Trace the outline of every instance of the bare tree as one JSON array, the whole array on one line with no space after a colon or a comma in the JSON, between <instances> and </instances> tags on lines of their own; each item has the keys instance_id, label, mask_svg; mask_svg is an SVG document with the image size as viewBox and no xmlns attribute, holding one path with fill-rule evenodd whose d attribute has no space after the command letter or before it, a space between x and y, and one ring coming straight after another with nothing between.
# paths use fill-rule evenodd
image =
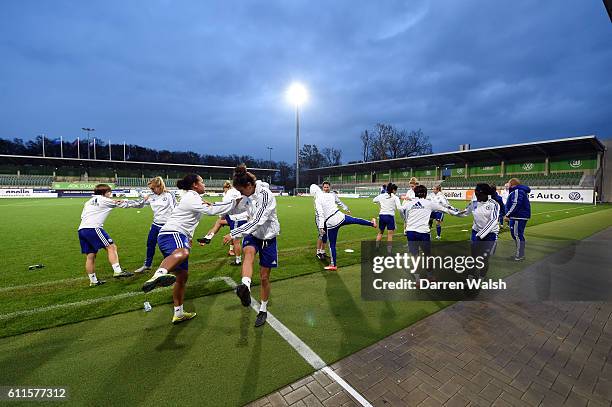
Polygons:
<instances>
[{"instance_id":1,"label":"bare tree","mask_svg":"<svg viewBox=\"0 0 612 407\"><path fill-rule=\"evenodd\" d=\"M369 157L370 157L371 141L372 141L367 129L360 136L362 144L362 158L364 162L368 161Z\"/></svg>"},{"instance_id":2,"label":"bare tree","mask_svg":"<svg viewBox=\"0 0 612 407\"><path fill-rule=\"evenodd\" d=\"M325 166L336 166L341 164L341 161L342 151L334 148L330 148L326 147L321 150L325 162Z\"/></svg>"},{"instance_id":3,"label":"bare tree","mask_svg":"<svg viewBox=\"0 0 612 407\"><path fill-rule=\"evenodd\" d=\"M405 136L405 144L403 148L402 156L406 157L427 154L432 154L432 146L427 136L425 136L422 130L419 129L415 131L411 131Z\"/></svg>"}]
</instances>

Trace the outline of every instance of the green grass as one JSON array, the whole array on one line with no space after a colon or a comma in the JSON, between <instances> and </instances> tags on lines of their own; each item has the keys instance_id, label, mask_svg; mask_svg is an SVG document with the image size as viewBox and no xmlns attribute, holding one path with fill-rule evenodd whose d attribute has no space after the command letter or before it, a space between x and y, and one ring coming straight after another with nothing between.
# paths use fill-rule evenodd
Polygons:
<instances>
[{"instance_id":1,"label":"green grass","mask_svg":"<svg viewBox=\"0 0 612 407\"><path fill-rule=\"evenodd\" d=\"M76 231L84 199L58 199L54 200L0 200L0 212L3 218L0 224L0 236L6 236L0 249L0 256L8 266L0 276L0 307L3 315L40 308L91 300L139 291L146 276L140 276L124 281L112 281L101 287L89 289ZM279 268L273 272L273 279L277 280L320 271L323 265L313 259L313 251L316 235L313 219L314 214L312 198L277 198L278 212L281 225L281 235L278 240L279 253ZM0 336L7 336L53 326L139 309L144 299L143 295L126 298L110 299L99 303L82 305L77 307L52 309L37 315L0 318ZM118 244L121 263L124 268L135 269L143 263L146 238L152 217L150 209L115 209L109 217L104 227ZM210 283L206 280L216 276L228 276L239 280L240 270L229 265L230 258L226 254L227 247L221 245L220 234L209 247L194 246L190 259L190 279L187 296L193 298L227 290L226 285L220 282ZM533 203L534 216L528 226L533 226L595 212L609 213L610 206ZM343 267L359 263L360 255L359 241L373 238L376 232L368 227L351 226L341 229L338 266ZM446 216L443 235L444 240L461 240L469 238L471 219ZM368 199L347 200L353 215L369 219L377 215L377 207ZM99 277L109 279L112 271L102 250L97 258L97 272ZM153 305L170 302L169 292L154 292L147 298ZM204 235L216 218L204 217L195 235ZM28 264L44 263L46 268L28 271ZM353 248L355 253L344 253L343 248ZM154 265L162 260L157 252ZM463 206L464 202L455 202L455 206ZM556 233L563 238L567 234Z\"/></svg>"},{"instance_id":2,"label":"green grass","mask_svg":"<svg viewBox=\"0 0 612 407\"><path fill-rule=\"evenodd\" d=\"M211 246L192 250L186 309L198 311L198 318L183 325L171 326L170 291L153 292L148 298L155 306L151 313L142 312L143 294L85 305L56 309L0 320L0 357L1 385L68 386L72 405L166 405L189 405L238 405L256 399L313 371L269 326L262 329L253 329L255 313L239 306L234 294L229 291L225 283L205 281L215 276L239 277L239 270L229 266L225 248L217 240ZM349 355L447 306L450 302L363 301L360 296L360 240L374 238L375 230L357 226L346 227L340 232L339 273L326 273L313 255L316 232L313 223L313 207L311 198L278 198L278 209L281 225L279 268L273 272L273 292L269 310L328 363ZM138 292L145 276L126 281L114 281L95 289L88 289L76 232L83 199L41 201L20 200L0 201L0 236L9 236L0 248L0 254L8 266L0 276L0 301L2 314ZM581 239L612 225L611 207L533 203L534 216L527 229L529 262L537 261L572 239ZM123 267L134 268L141 264L146 236L151 218L150 210L118 210L111 214L105 226L118 244ZM446 240L462 240L468 237L472 219L447 216L443 233ZM370 218L378 213L369 200L346 200L355 216ZM98 273L103 276L111 273L108 263L100 257ZM205 217L196 234L203 234L215 219ZM28 271L27 266L39 262L46 264L43 270ZM344 253L342 248L352 247L356 253ZM15 335L58 325L66 326ZM559 245L544 244L558 239ZM510 239L507 232L500 239Z\"/></svg>"}]
</instances>

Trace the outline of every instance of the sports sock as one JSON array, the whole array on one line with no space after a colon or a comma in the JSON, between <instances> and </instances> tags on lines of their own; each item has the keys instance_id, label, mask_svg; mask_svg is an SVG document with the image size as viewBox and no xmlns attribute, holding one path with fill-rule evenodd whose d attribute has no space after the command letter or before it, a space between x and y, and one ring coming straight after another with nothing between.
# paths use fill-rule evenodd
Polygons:
<instances>
[{"instance_id":1,"label":"sports sock","mask_svg":"<svg viewBox=\"0 0 612 407\"><path fill-rule=\"evenodd\" d=\"M241 256L235 256L235 261L237 264L241 263Z\"/></svg>"},{"instance_id":2,"label":"sports sock","mask_svg":"<svg viewBox=\"0 0 612 407\"><path fill-rule=\"evenodd\" d=\"M168 273L167 269L163 268L159 267L155 273L157 275L163 275Z\"/></svg>"},{"instance_id":3,"label":"sports sock","mask_svg":"<svg viewBox=\"0 0 612 407\"><path fill-rule=\"evenodd\" d=\"M242 284L246 285L250 292L251 278L247 277L242 277L241 281L242 283Z\"/></svg>"},{"instance_id":4,"label":"sports sock","mask_svg":"<svg viewBox=\"0 0 612 407\"><path fill-rule=\"evenodd\" d=\"M184 314L183 308L183 304L174 307L174 315L177 317L182 317Z\"/></svg>"},{"instance_id":5,"label":"sports sock","mask_svg":"<svg viewBox=\"0 0 612 407\"><path fill-rule=\"evenodd\" d=\"M90 282L95 284L96 283L98 282L97 277L95 273L91 273L93 274L88 274L88 276L90 280Z\"/></svg>"},{"instance_id":6,"label":"sports sock","mask_svg":"<svg viewBox=\"0 0 612 407\"><path fill-rule=\"evenodd\" d=\"M441 231L442 229L440 225L437 225L436 228L437 236L441 236Z\"/></svg>"},{"instance_id":7,"label":"sports sock","mask_svg":"<svg viewBox=\"0 0 612 407\"><path fill-rule=\"evenodd\" d=\"M116 264L112 264L112 267L115 274L117 274L122 272L122 270L119 263L114 263Z\"/></svg>"},{"instance_id":8,"label":"sports sock","mask_svg":"<svg viewBox=\"0 0 612 407\"><path fill-rule=\"evenodd\" d=\"M259 311L262 312L267 312L267 305L268 301L261 301L260 307Z\"/></svg>"},{"instance_id":9,"label":"sports sock","mask_svg":"<svg viewBox=\"0 0 612 407\"><path fill-rule=\"evenodd\" d=\"M210 232L212 233L208 233L205 237L207 239L212 239L214 237L214 233Z\"/></svg>"}]
</instances>

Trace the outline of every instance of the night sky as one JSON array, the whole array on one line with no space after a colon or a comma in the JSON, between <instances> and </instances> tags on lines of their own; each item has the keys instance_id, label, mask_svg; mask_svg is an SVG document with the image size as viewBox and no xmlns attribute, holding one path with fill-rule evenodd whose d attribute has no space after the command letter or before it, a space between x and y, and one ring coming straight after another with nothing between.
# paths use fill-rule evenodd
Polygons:
<instances>
[{"instance_id":1,"label":"night sky","mask_svg":"<svg viewBox=\"0 0 612 407\"><path fill-rule=\"evenodd\" d=\"M294 161L295 109L285 99L285 90L292 81L300 81L309 89L310 99L302 108L302 143L341 148L344 162L360 158L359 133L381 121L407 130L420 129L430 138L435 153L454 150L463 142L479 147L590 134L612 137L612 25L601 0L486 1L456 0L418 1L185 1L181 0L111 1L35 1L3 0L0 5L0 137L29 139L43 132L49 137L77 138L82 127L95 127L97 137L117 143L125 141L150 147L215 154L237 153L267 159L267 146L273 147L273 159Z\"/></svg>"}]
</instances>

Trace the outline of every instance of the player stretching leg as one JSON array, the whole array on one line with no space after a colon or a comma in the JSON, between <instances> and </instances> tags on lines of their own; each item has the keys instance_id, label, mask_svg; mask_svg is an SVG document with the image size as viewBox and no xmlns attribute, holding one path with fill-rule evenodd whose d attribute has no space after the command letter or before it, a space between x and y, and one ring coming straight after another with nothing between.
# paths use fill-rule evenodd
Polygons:
<instances>
[{"instance_id":1,"label":"player stretching leg","mask_svg":"<svg viewBox=\"0 0 612 407\"><path fill-rule=\"evenodd\" d=\"M174 285L173 290L174 315L171 323L176 324L194 318L196 313L185 312L183 306L186 284L188 277L188 262L191 246L192 237L202 215L212 216L227 213L236 205L235 201L216 203L211 205L204 202L200 196L205 190L205 186L201 177L195 174L189 174L177 182L177 187L185 191L179 203L174 209L167 222L161 229L158 236L158 244L164 259L153 276L143 284L142 291L148 292L158 287Z\"/></svg>"},{"instance_id":2,"label":"player stretching leg","mask_svg":"<svg viewBox=\"0 0 612 407\"><path fill-rule=\"evenodd\" d=\"M318 235L317 244L317 253L316 257L320 260L324 260L327 256L325 248L327 244L327 236L324 230L322 231L318 228L319 222L319 215L315 206L315 222L317 226ZM336 193L333 193L334 198L337 205L346 213L350 214L351 212L347 205L341 201ZM322 184L322 191L325 193L331 193L331 183L325 180Z\"/></svg>"},{"instance_id":3,"label":"player stretching leg","mask_svg":"<svg viewBox=\"0 0 612 407\"><path fill-rule=\"evenodd\" d=\"M88 200L85 204L81 215L81 221L78 232L81 248L81 252L86 255L86 262L85 266L90 282L90 287L100 286L106 282L102 280L98 280L95 271L95 260L98 251L103 248L107 251L108 259L113 269L113 277L117 278L121 278L133 276L133 273L122 270L119 261L117 247L113 241L104 229L103 224L112 209L118 207L122 208L139 207L143 207L143 200L136 201L126 200L114 200L110 198L112 193L110 186L106 184L99 184L95 187L93 197Z\"/></svg>"},{"instance_id":4,"label":"player stretching leg","mask_svg":"<svg viewBox=\"0 0 612 407\"><path fill-rule=\"evenodd\" d=\"M310 194L315 196L316 211L320 214L319 219L319 227L320 231L328 236L329 245L331 256L330 266L325 267L325 270L337 271L336 261L337 259L336 244L339 229L343 226L354 224L362 225L377 228L376 218L374 218L370 221L346 215L338 209L337 197L333 194L323 192L315 183L310 186Z\"/></svg>"},{"instance_id":5,"label":"player stretching leg","mask_svg":"<svg viewBox=\"0 0 612 407\"><path fill-rule=\"evenodd\" d=\"M151 270L152 263L156 248L159 231L167 221L174 208L177 204L175 194L167 190L163 178L158 176L152 179L148 182L148 186L153 194L146 197L144 204L150 206L153 212L153 221L148 235L146 257L143 266L135 270L134 273L142 273Z\"/></svg>"},{"instance_id":6,"label":"player stretching leg","mask_svg":"<svg viewBox=\"0 0 612 407\"><path fill-rule=\"evenodd\" d=\"M244 197L237 210L246 212L246 223L241 226L237 227L224 237L224 243L228 244L234 239L243 237L243 250L244 256L241 282L236 288L236 293L244 307L248 307L251 303L251 284L255 259L255 255L259 253L261 287L260 308L255 323L256 327L264 325L267 318L267 305L270 297L271 287L269 276L272 268L278 267L277 242L277 235L281 231L276 212L276 200L266 183L257 180L254 174L247 171L246 165L240 165L234 170L233 185Z\"/></svg>"},{"instance_id":7,"label":"player stretching leg","mask_svg":"<svg viewBox=\"0 0 612 407\"><path fill-rule=\"evenodd\" d=\"M229 226L230 231L246 222L243 220L235 220L235 216L240 214L235 208L226 215L219 218L214 225L203 238L197 239L200 245L203 246L210 243L215 234L224 226ZM240 266L242 261L241 254L241 239L234 239L228 253L231 256L235 256L235 260L230 264L233 266ZM241 198L240 192L233 188L230 182L226 181L224 184L223 189L224 189L222 202L227 202L232 200L236 200Z\"/></svg>"},{"instance_id":8,"label":"player stretching leg","mask_svg":"<svg viewBox=\"0 0 612 407\"><path fill-rule=\"evenodd\" d=\"M378 228L379 226L379 232L376 237L377 247L382 239L385 229L387 229L387 250L390 251L392 247L393 236L395 229L395 212L401 207L401 203L396 194L398 186L390 182L386 187L386 191L373 199L373 202L380 205Z\"/></svg>"},{"instance_id":9,"label":"player stretching leg","mask_svg":"<svg viewBox=\"0 0 612 407\"><path fill-rule=\"evenodd\" d=\"M449 209L450 205L447 198L443 193L440 185L433 186L433 192L428 197L431 201L436 203ZM433 211L431 214L429 223L430 229L433 224L434 220L436 223L436 239L441 239L442 224L444 217L444 212L440 211Z\"/></svg>"}]
</instances>

